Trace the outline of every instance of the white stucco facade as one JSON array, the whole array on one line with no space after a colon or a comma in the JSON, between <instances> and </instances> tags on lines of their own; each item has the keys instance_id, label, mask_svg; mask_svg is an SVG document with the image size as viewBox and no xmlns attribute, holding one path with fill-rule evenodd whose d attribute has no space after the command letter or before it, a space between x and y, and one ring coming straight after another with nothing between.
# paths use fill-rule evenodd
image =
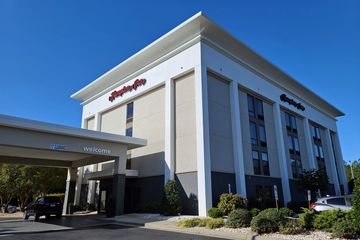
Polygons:
<instances>
[{"instance_id":1,"label":"white stucco facade","mask_svg":"<svg viewBox=\"0 0 360 240\"><path fill-rule=\"evenodd\" d=\"M344 192L348 191L336 123L336 118L343 115L343 113L265 60L223 30L200 13L199 13L73 95L73 98L81 101L83 107L82 126L93 130L124 134L127 127L126 107L129 102L134 104L134 111L132 136L148 139L148 147L131 153L132 167L137 166L137 177L146 182L145 178L160 177L163 183L170 179L175 179L182 187L186 200L196 202L197 213L203 216L207 215L207 210L214 205L219 192L229 189L246 197L252 197L252 185L246 181L250 178L269 179L281 185L283 204L293 201L291 182L293 177L286 139L287 134L283 116L285 111L296 117L302 166L307 170L317 168L311 129L312 124L319 126L322 133L321 141L324 150L327 174L336 194L340 194L340 184ZM258 176L254 173L251 152L247 95L254 96L262 101L267 144L266 149L270 172L268 176ZM114 92L134 83L138 79L145 79L146 83L110 101L109 97ZM306 110L299 109L280 99L282 94L302 105ZM89 180L88 201L92 201L95 190L95 181ZM141 163L154 158L158 159L156 164ZM99 165L86 167L91 171L98 171ZM109 123L104 125L104 114L113 113L107 117ZM83 178L78 178L77 188L82 185ZM75 200L80 199L78 190ZM141 110L144 116L135 112Z\"/></svg>"}]
</instances>

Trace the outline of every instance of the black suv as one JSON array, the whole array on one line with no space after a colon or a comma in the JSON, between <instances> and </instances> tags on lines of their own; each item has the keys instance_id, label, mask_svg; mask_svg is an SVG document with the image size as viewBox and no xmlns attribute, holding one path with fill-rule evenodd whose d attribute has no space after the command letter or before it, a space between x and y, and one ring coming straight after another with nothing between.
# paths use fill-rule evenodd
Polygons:
<instances>
[{"instance_id":1,"label":"black suv","mask_svg":"<svg viewBox=\"0 0 360 240\"><path fill-rule=\"evenodd\" d=\"M56 215L57 218L61 218L62 214L62 202L60 198L58 197L52 196L48 196L50 197L41 197L37 198L34 202L29 204L26 208L24 214L24 219L26 220L30 217L28 216L33 216L35 217L35 221L38 221L40 217L44 215L48 218L52 215Z\"/></svg>"}]
</instances>

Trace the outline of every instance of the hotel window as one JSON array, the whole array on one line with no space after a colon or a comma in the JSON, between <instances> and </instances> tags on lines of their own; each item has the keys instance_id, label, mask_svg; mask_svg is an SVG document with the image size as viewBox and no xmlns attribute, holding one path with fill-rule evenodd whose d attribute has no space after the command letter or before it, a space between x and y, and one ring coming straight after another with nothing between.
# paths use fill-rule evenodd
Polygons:
<instances>
[{"instance_id":1,"label":"hotel window","mask_svg":"<svg viewBox=\"0 0 360 240\"><path fill-rule=\"evenodd\" d=\"M312 136L315 141L317 141L321 142L321 138L320 131L319 127L315 126L311 126L312 132Z\"/></svg>"},{"instance_id":2,"label":"hotel window","mask_svg":"<svg viewBox=\"0 0 360 240\"><path fill-rule=\"evenodd\" d=\"M324 152L321 140L320 128L316 126L312 125L311 128L312 135L313 139L313 144L315 157L318 165L318 169L322 169L326 174L326 168L325 163Z\"/></svg>"},{"instance_id":3,"label":"hotel window","mask_svg":"<svg viewBox=\"0 0 360 240\"><path fill-rule=\"evenodd\" d=\"M247 95L248 101L248 108L249 114L252 118L253 117L264 120L263 108L263 104L261 100L254 97L255 96Z\"/></svg>"},{"instance_id":4,"label":"hotel window","mask_svg":"<svg viewBox=\"0 0 360 240\"><path fill-rule=\"evenodd\" d=\"M295 116L286 112L285 111L286 127L288 131L293 131L293 132L297 133L297 129L296 118Z\"/></svg>"},{"instance_id":5,"label":"hotel window","mask_svg":"<svg viewBox=\"0 0 360 240\"><path fill-rule=\"evenodd\" d=\"M265 126L264 122L263 105L262 101L250 95L247 96L248 104L249 119L250 135L250 139L252 147L253 170L255 175L263 175L270 176L269 165L267 150L267 144Z\"/></svg>"},{"instance_id":6,"label":"hotel window","mask_svg":"<svg viewBox=\"0 0 360 240\"><path fill-rule=\"evenodd\" d=\"M132 137L133 135L133 112L134 106L133 102L127 104L126 119L126 136ZM127 153L127 160L126 167L127 169L131 169L131 151L128 150Z\"/></svg>"},{"instance_id":7,"label":"hotel window","mask_svg":"<svg viewBox=\"0 0 360 240\"><path fill-rule=\"evenodd\" d=\"M126 123L126 136L132 137L133 131L132 132L133 128L133 102L127 104Z\"/></svg>"},{"instance_id":8,"label":"hotel window","mask_svg":"<svg viewBox=\"0 0 360 240\"><path fill-rule=\"evenodd\" d=\"M292 135L288 135L288 146L290 154L295 154L300 155L299 141L297 137Z\"/></svg>"},{"instance_id":9,"label":"hotel window","mask_svg":"<svg viewBox=\"0 0 360 240\"><path fill-rule=\"evenodd\" d=\"M299 178L302 174L303 173L301 157L299 140L297 130L296 119L295 115L293 115L287 112L285 112L286 127L287 133L288 146L290 158L291 168L292 170L293 178Z\"/></svg>"},{"instance_id":10,"label":"hotel window","mask_svg":"<svg viewBox=\"0 0 360 240\"><path fill-rule=\"evenodd\" d=\"M256 123L250 121L250 130L251 140L251 144L256 145L258 144L257 132L257 128Z\"/></svg>"}]
</instances>

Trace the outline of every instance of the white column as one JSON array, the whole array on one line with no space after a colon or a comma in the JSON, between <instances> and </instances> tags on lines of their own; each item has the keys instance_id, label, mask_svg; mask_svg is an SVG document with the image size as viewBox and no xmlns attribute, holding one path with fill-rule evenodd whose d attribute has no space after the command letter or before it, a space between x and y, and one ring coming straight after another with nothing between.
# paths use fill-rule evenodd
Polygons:
<instances>
[{"instance_id":1,"label":"white column","mask_svg":"<svg viewBox=\"0 0 360 240\"><path fill-rule=\"evenodd\" d=\"M230 84L230 96L231 112L232 132L233 146L234 160L236 185L236 189L237 193L244 197L247 197L246 190L245 177L244 162L243 151L242 138L240 118L241 118L240 114L239 103L239 91L237 82L232 81Z\"/></svg>"},{"instance_id":2,"label":"white column","mask_svg":"<svg viewBox=\"0 0 360 240\"><path fill-rule=\"evenodd\" d=\"M79 205L80 199L81 188L82 184L84 171L84 167L80 167L79 169L78 167L78 176L76 182L75 194L74 201L74 205Z\"/></svg>"},{"instance_id":3,"label":"white column","mask_svg":"<svg viewBox=\"0 0 360 240\"><path fill-rule=\"evenodd\" d=\"M328 162L331 165L329 166L331 171L332 181L334 185L336 195L341 195L339 180L337 176L337 173L335 160L334 153L332 145L331 136L330 130L327 127L325 130L325 138L328 156L329 157Z\"/></svg>"},{"instance_id":4,"label":"white column","mask_svg":"<svg viewBox=\"0 0 360 240\"><path fill-rule=\"evenodd\" d=\"M167 79L165 83L165 174L165 184L169 180L173 180L175 173L175 143L174 114L175 110L174 101L174 83L172 79Z\"/></svg>"},{"instance_id":5,"label":"white column","mask_svg":"<svg viewBox=\"0 0 360 240\"><path fill-rule=\"evenodd\" d=\"M312 139L312 135L310 131L309 120L308 118L304 118L303 120L303 124L305 140L307 153L307 157L309 164L310 169L317 169L317 164L315 160L313 144Z\"/></svg>"},{"instance_id":6,"label":"white column","mask_svg":"<svg viewBox=\"0 0 360 240\"><path fill-rule=\"evenodd\" d=\"M78 170L78 175L76 181L75 193L74 200L74 205L79 205L80 201L81 189L83 181L84 167L79 167ZM84 115L83 117L81 127L82 129L86 128L86 122L88 122L84 119Z\"/></svg>"},{"instance_id":7,"label":"white column","mask_svg":"<svg viewBox=\"0 0 360 240\"><path fill-rule=\"evenodd\" d=\"M207 216L207 210L212 207L212 195L211 172L210 146L209 135L208 102L207 79L207 71L206 67L201 65L195 67L195 105L196 111L196 146L197 168L198 192L198 210L199 216Z\"/></svg>"},{"instance_id":8,"label":"white column","mask_svg":"<svg viewBox=\"0 0 360 240\"><path fill-rule=\"evenodd\" d=\"M276 141L278 148L278 158L281 176L282 188L283 192L284 204L286 206L288 202L292 201L291 200L291 195L289 183L289 179L288 172L286 155L283 136L283 130L281 120L281 114L280 105L276 102L273 107L274 111L274 117L275 129Z\"/></svg>"},{"instance_id":9,"label":"white column","mask_svg":"<svg viewBox=\"0 0 360 240\"><path fill-rule=\"evenodd\" d=\"M96 186L96 181L94 180L89 180L88 183L88 190L87 203L92 204L94 204L95 200ZM100 131L100 114L96 112L94 120L95 121L94 126L95 124L95 131ZM98 164L93 164L90 168L92 173L98 171Z\"/></svg>"},{"instance_id":10,"label":"white column","mask_svg":"<svg viewBox=\"0 0 360 240\"><path fill-rule=\"evenodd\" d=\"M337 132L335 134L334 143L337 155L336 159L338 164L338 169L340 177L341 178L340 181L343 185L345 194L348 194L349 192L348 183L345 168L344 163L341 146L339 136L338 129Z\"/></svg>"},{"instance_id":11,"label":"white column","mask_svg":"<svg viewBox=\"0 0 360 240\"><path fill-rule=\"evenodd\" d=\"M74 203L75 192L76 182L77 172L77 168L68 168L67 178L66 183L66 187L64 199L63 208L63 214L71 213L70 212L70 205L73 205Z\"/></svg>"}]
</instances>

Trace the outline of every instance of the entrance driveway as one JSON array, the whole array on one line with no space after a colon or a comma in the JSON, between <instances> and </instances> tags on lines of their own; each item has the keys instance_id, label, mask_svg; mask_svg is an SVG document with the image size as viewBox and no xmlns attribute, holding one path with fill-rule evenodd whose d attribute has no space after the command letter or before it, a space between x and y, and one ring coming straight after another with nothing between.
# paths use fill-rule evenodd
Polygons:
<instances>
[{"instance_id":1,"label":"entrance driveway","mask_svg":"<svg viewBox=\"0 0 360 240\"><path fill-rule=\"evenodd\" d=\"M5 240L27 240L31 239L52 240L73 240L75 239L80 240L84 239L89 240L111 240L115 239L124 240L147 240L151 239L162 240L190 240L188 239L197 240L203 240L220 239L218 238L208 237L186 234L182 233L178 233L148 229L137 227L132 227L120 225L114 225L110 224L83 229L68 230L56 232L34 233L23 234L9 235L0 235L0 239Z\"/></svg>"},{"instance_id":2,"label":"entrance driveway","mask_svg":"<svg viewBox=\"0 0 360 240\"><path fill-rule=\"evenodd\" d=\"M0 221L0 235L9 234L28 233L43 232L58 231L67 230L78 229L96 226L110 223L112 222L103 216L99 215L78 216L74 215L72 216L65 216L60 219L52 218L49 219L41 218L37 223L32 220L27 221L21 220L16 220Z\"/></svg>"}]
</instances>

